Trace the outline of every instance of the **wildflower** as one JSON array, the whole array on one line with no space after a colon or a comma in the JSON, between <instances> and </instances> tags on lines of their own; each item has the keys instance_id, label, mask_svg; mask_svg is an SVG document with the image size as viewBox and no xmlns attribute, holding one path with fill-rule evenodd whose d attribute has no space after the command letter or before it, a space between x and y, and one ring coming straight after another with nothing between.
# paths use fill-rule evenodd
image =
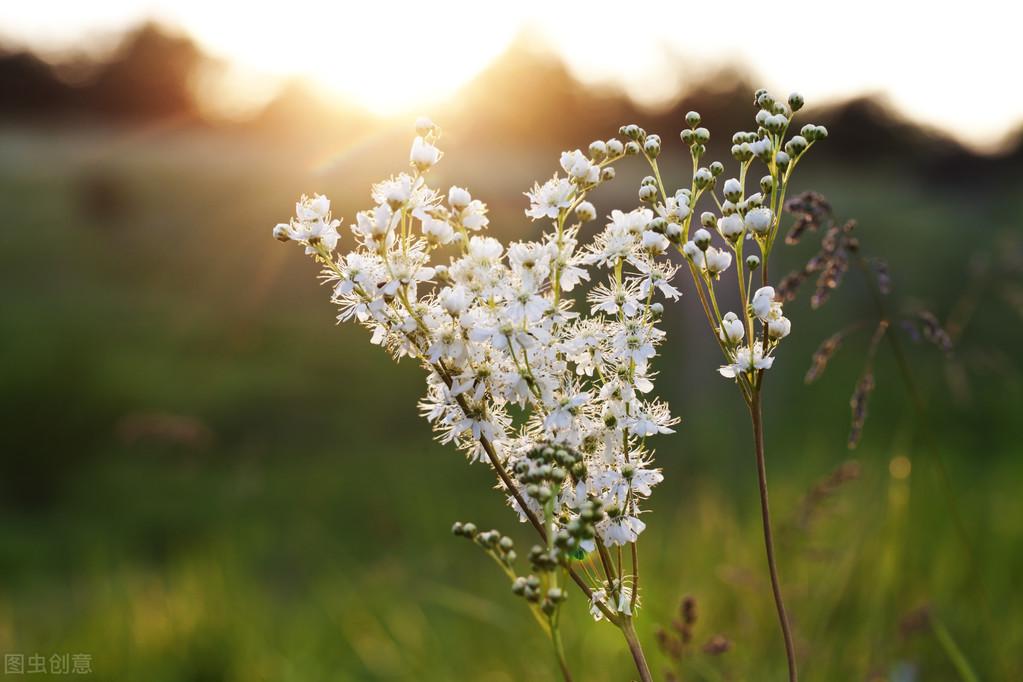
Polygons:
<instances>
[{"instance_id":1,"label":"wildflower","mask_svg":"<svg viewBox=\"0 0 1023 682\"><path fill-rule=\"evenodd\" d=\"M762 343L756 342L751 350L749 346L742 346L734 350L733 357L733 363L719 367L719 373L726 378L737 378L743 374L768 369L773 365L774 358L764 355Z\"/></svg>"},{"instance_id":2,"label":"wildflower","mask_svg":"<svg viewBox=\"0 0 1023 682\"><path fill-rule=\"evenodd\" d=\"M764 235L770 230L773 219L771 210L767 208L756 208L747 212L744 221L745 226L754 233L760 235Z\"/></svg>"},{"instance_id":3,"label":"wildflower","mask_svg":"<svg viewBox=\"0 0 1023 682\"><path fill-rule=\"evenodd\" d=\"M425 141L423 137L417 136L414 141L410 153L410 161L415 167L421 171L429 169L439 161L441 157L441 152L433 145Z\"/></svg>"},{"instance_id":4,"label":"wildflower","mask_svg":"<svg viewBox=\"0 0 1023 682\"><path fill-rule=\"evenodd\" d=\"M556 175L541 186L537 182L531 191L526 193L531 203L530 208L526 210L526 215L535 220L543 218L557 218L561 210L567 208L571 205L571 196L575 189L568 179L558 178Z\"/></svg>"},{"instance_id":5,"label":"wildflower","mask_svg":"<svg viewBox=\"0 0 1023 682\"><path fill-rule=\"evenodd\" d=\"M729 344L736 344L742 340L746 333L745 326L735 313L729 312L724 315L720 328L719 335L722 341Z\"/></svg>"}]
</instances>

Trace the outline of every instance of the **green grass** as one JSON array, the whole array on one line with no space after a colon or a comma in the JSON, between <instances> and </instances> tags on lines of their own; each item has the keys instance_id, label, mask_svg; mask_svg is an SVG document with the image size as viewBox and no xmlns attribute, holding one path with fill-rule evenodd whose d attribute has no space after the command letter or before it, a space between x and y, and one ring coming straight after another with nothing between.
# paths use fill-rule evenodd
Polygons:
<instances>
[{"instance_id":1,"label":"green grass","mask_svg":"<svg viewBox=\"0 0 1023 682\"><path fill-rule=\"evenodd\" d=\"M89 652L100 680L554 680L550 647L487 557L447 532L455 519L500 528L528 548L531 537L503 506L488 471L435 444L414 410L422 376L410 361L395 366L355 328L335 328L310 263L268 237L302 189L330 191L345 218L366 202L367 159L356 155L315 174L311 156L206 137L135 140L107 134L50 137L7 131L0 134L1 280L7 296L0 322L0 420L6 443L0 466L0 652ZM1023 562L1018 368L968 363L973 400L953 401L933 351L912 347L913 364L928 398L928 422L919 424L887 355L878 364L879 385L861 450L846 452L847 404L863 350L851 342L818 385L804 388L799 380L816 343L849 317L870 311L853 279L820 314L794 306L795 333L768 386L767 437L770 482L784 583L806 680L958 680L965 663L982 681L1022 677L1023 619L1015 608ZM781 680L785 660L766 577L748 426L733 388L713 375L714 352L689 301L667 323L675 339L664 357L659 387L684 420L679 433L659 445L666 480L654 494L642 544L643 606L638 626L655 671L668 669L654 642L654 628L669 623L683 593L698 599L697 645L720 632L733 643L724 656L694 655L683 664L683 680ZM963 287L963 216L1018 218L1018 199L938 193L888 171L855 173L805 168L802 182L829 192L842 212L861 216L866 247L889 256L899 289L946 313ZM564 632L569 659L584 680L631 680L627 651L613 627L592 625L579 593L570 595ZM1011 355L1021 340L1019 320L997 303L981 310L964 341L963 357ZM844 485L801 526L798 513L811 486L852 455L861 465L862 477ZM194 431L125 439L126 418L158 425L152 414L173 414ZM526 230L510 180L495 205L495 226L506 234ZM969 544L964 545L932 463L935 454L947 465ZM524 156L510 173L543 176L552 158ZM902 621L925 604L941 626L906 629ZM889 464L898 455L913 462L908 478L893 477ZM973 233L971 247L996 243L993 233ZM615 191L631 202L627 172Z\"/></svg>"}]
</instances>

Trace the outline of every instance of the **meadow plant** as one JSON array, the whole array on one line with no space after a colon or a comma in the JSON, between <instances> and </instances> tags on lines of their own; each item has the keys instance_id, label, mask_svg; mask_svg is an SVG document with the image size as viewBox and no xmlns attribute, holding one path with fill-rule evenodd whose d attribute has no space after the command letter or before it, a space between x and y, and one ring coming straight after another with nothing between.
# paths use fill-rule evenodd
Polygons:
<instances>
[{"instance_id":1,"label":"meadow plant","mask_svg":"<svg viewBox=\"0 0 1023 682\"><path fill-rule=\"evenodd\" d=\"M670 194L657 161L661 151L661 139L632 124L619 131L641 150L653 174L643 179L638 199L663 214L669 213L669 207L682 205L694 209L703 196L711 197L714 210L700 212L699 227L693 225L694 210L687 210L678 223L669 223L666 233L677 234L673 244L685 260L709 327L725 359L718 370L722 377L734 381L748 409L752 427L765 548L773 595L784 641L790 682L798 680L795 649L776 563L767 487L762 394L766 371L772 368L779 345L791 333L791 321L784 316L782 302L769 278L770 257L778 236L785 199L793 172L810 148L829 134L823 126L806 123L797 134L788 136L795 115L804 105L802 96L794 92L783 102L761 88L754 95L756 130L735 132L732 138L731 155L738 164L738 174L719 183L726 169L720 161L701 166L710 137L697 111L686 113L688 128L680 131L681 142L688 147L692 166L689 184ZM719 302L718 283L734 261L738 300L730 310ZM750 176L754 167L764 173L750 189Z\"/></svg>"},{"instance_id":2,"label":"meadow plant","mask_svg":"<svg viewBox=\"0 0 1023 682\"><path fill-rule=\"evenodd\" d=\"M419 407L441 441L490 466L509 505L537 534L523 573L513 539L496 530L482 531L472 523L455 523L452 532L473 542L496 562L549 637L564 679L572 679L559 636L560 612L572 583L584 594L593 617L621 629L643 682L653 679L632 622L640 603L639 539L645 528L642 505L662 478L646 439L671 432L677 421L655 396L653 363L666 334L657 325L664 312L663 300L676 301L682 294L671 281L679 269L687 269L724 359L719 374L735 382L748 406L752 422L770 572L793 680L796 664L776 570L767 501L761 394L765 373L791 326L768 280L768 264L790 175L808 148L827 135L822 127L810 125L786 141L792 115L803 103L797 94L782 103L759 91L756 131L736 133L732 152L739 164L738 177L718 184L724 165L700 166L710 134L691 111L681 138L689 147L694 172L686 187L669 193L658 168L662 140L633 124L620 129L622 139L600 140L560 156L560 172L529 190L527 216L547 228L538 240L503 243L487 235L487 206L460 186L443 193L427 184L428 173L441 159L439 128L426 118L418 120L408 170L372 186L373 206L355 215L352 250L339 254L341 219L333 218L329 199L319 194L299 200L294 218L273 228L277 240L298 243L322 268L341 322L356 321L371 331L371 340L399 359L408 355L426 371L426 392ZM628 211L614 210L589 242L580 243L582 227L598 216L587 195L615 177L615 163L627 156L644 156L654 173L639 188L640 206ZM714 286L735 261L739 298L733 312L722 312ZM755 160L767 166L756 193L746 193L746 179ZM702 213L698 229L690 229L698 201L711 196L718 211ZM748 240L759 252L743 257ZM712 231L720 235L721 246L712 246Z\"/></svg>"}]
</instances>

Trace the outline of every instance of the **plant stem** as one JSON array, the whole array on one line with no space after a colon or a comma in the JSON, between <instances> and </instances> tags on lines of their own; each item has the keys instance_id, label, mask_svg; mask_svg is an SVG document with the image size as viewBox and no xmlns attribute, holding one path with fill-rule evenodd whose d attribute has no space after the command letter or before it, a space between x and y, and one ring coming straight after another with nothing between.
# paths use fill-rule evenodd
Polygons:
<instances>
[{"instance_id":1,"label":"plant stem","mask_svg":"<svg viewBox=\"0 0 1023 682\"><path fill-rule=\"evenodd\" d=\"M632 616L623 616L619 625L625 637L632 655L638 672L640 676L641 682L653 682L653 678L651 673L642 648L632 623Z\"/></svg>"},{"instance_id":2,"label":"plant stem","mask_svg":"<svg viewBox=\"0 0 1023 682\"><path fill-rule=\"evenodd\" d=\"M567 682L572 682L572 677L567 662L560 634L560 630L556 624L552 624L551 633L551 637L554 648L556 658L564 680Z\"/></svg>"},{"instance_id":3,"label":"plant stem","mask_svg":"<svg viewBox=\"0 0 1023 682\"><path fill-rule=\"evenodd\" d=\"M775 603L785 645L788 667L789 682L797 682L798 678L794 647L788 618L783 600L775 558L773 536L770 517L764 448L761 395L760 386L753 389L749 406L754 435L764 538L767 558Z\"/></svg>"}]
</instances>

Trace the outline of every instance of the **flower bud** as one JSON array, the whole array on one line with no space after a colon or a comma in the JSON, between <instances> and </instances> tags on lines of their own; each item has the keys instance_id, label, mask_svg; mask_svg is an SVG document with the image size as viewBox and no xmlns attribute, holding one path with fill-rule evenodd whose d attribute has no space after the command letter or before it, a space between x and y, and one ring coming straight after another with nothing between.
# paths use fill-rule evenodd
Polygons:
<instances>
[{"instance_id":1,"label":"flower bud","mask_svg":"<svg viewBox=\"0 0 1023 682\"><path fill-rule=\"evenodd\" d=\"M696 141L701 144L706 144L710 139L710 133L708 129L704 127L699 127L694 130L694 133Z\"/></svg>"},{"instance_id":2,"label":"flower bud","mask_svg":"<svg viewBox=\"0 0 1023 682\"><path fill-rule=\"evenodd\" d=\"M711 164L709 168L712 174L716 177L720 176L724 171L724 167L722 163L718 161L716 161Z\"/></svg>"},{"instance_id":3,"label":"flower bud","mask_svg":"<svg viewBox=\"0 0 1023 682\"><path fill-rule=\"evenodd\" d=\"M746 213L744 221L746 227L756 234L763 235L767 233L771 228L773 216L771 210L767 208L757 208L751 210Z\"/></svg>"},{"instance_id":4,"label":"flower bud","mask_svg":"<svg viewBox=\"0 0 1023 682\"><path fill-rule=\"evenodd\" d=\"M701 117L699 113L695 111L688 111L685 117L686 123L692 128L698 126L701 121Z\"/></svg>"},{"instance_id":5,"label":"flower bud","mask_svg":"<svg viewBox=\"0 0 1023 682\"><path fill-rule=\"evenodd\" d=\"M653 186L657 187L657 181L655 177L650 175L644 177L641 181L641 186L647 186L645 185Z\"/></svg>"},{"instance_id":6,"label":"flower bud","mask_svg":"<svg viewBox=\"0 0 1023 682\"><path fill-rule=\"evenodd\" d=\"M715 227L717 222L717 218L713 212L706 211L701 214L700 219L701 225L707 228L711 228Z\"/></svg>"},{"instance_id":7,"label":"flower bud","mask_svg":"<svg viewBox=\"0 0 1023 682\"><path fill-rule=\"evenodd\" d=\"M657 187L650 185L642 185L639 190L638 196L640 201L646 203L651 203L656 200L658 192Z\"/></svg>"},{"instance_id":8,"label":"flower bud","mask_svg":"<svg viewBox=\"0 0 1023 682\"><path fill-rule=\"evenodd\" d=\"M656 302L651 304L649 309L651 313L655 318L659 318L663 313L665 307L660 302Z\"/></svg>"},{"instance_id":9,"label":"flower bud","mask_svg":"<svg viewBox=\"0 0 1023 682\"><path fill-rule=\"evenodd\" d=\"M768 120L772 114L766 109L762 109L757 112L755 117L755 121L759 126L766 127Z\"/></svg>"},{"instance_id":10,"label":"flower bud","mask_svg":"<svg viewBox=\"0 0 1023 682\"><path fill-rule=\"evenodd\" d=\"M751 254L747 257L745 262L747 267L751 272L756 270L760 266L760 262L761 262L759 257Z\"/></svg>"},{"instance_id":11,"label":"flower bud","mask_svg":"<svg viewBox=\"0 0 1023 682\"><path fill-rule=\"evenodd\" d=\"M767 193L771 192L774 186L774 178L770 175L764 175L760 181L760 185L762 192Z\"/></svg>"},{"instance_id":12,"label":"flower bud","mask_svg":"<svg viewBox=\"0 0 1023 682\"><path fill-rule=\"evenodd\" d=\"M638 143L634 141L629 141L625 146L625 155L638 155L641 149Z\"/></svg>"},{"instance_id":13,"label":"flower bud","mask_svg":"<svg viewBox=\"0 0 1023 682\"><path fill-rule=\"evenodd\" d=\"M460 211L467 207L472 201L470 193L465 189L456 186L452 186L449 191L448 198L449 205L456 210Z\"/></svg>"},{"instance_id":14,"label":"flower bud","mask_svg":"<svg viewBox=\"0 0 1023 682\"><path fill-rule=\"evenodd\" d=\"M608 155L614 157L621 156L624 152L624 145L620 140L613 138L606 142L606 147Z\"/></svg>"},{"instance_id":15,"label":"flower bud","mask_svg":"<svg viewBox=\"0 0 1023 682\"><path fill-rule=\"evenodd\" d=\"M649 135L644 143L644 151L649 158L653 159L658 157L661 151L661 141L658 135Z\"/></svg>"},{"instance_id":16,"label":"flower bud","mask_svg":"<svg viewBox=\"0 0 1023 682\"><path fill-rule=\"evenodd\" d=\"M742 194L742 187L738 179L734 178L730 178L724 183L723 193L726 199L733 202L738 201Z\"/></svg>"},{"instance_id":17,"label":"flower bud","mask_svg":"<svg viewBox=\"0 0 1023 682\"><path fill-rule=\"evenodd\" d=\"M790 157L797 157L808 147L808 141L802 135L796 135L786 143L785 148L786 153L788 153Z\"/></svg>"},{"instance_id":18,"label":"flower bud","mask_svg":"<svg viewBox=\"0 0 1023 682\"><path fill-rule=\"evenodd\" d=\"M610 166L606 166L600 170L600 178L602 182L606 182L614 179L616 174L614 167Z\"/></svg>"},{"instance_id":19,"label":"flower bud","mask_svg":"<svg viewBox=\"0 0 1023 682\"><path fill-rule=\"evenodd\" d=\"M682 251L684 255L698 267L702 268L704 264L704 252L691 240L685 243L682 247Z\"/></svg>"},{"instance_id":20,"label":"flower bud","mask_svg":"<svg viewBox=\"0 0 1023 682\"><path fill-rule=\"evenodd\" d=\"M697 247L704 251L711 245L711 234L705 229L701 228L694 233L693 240Z\"/></svg>"},{"instance_id":21,"label":"flower bud","mask_svg":"<svg viewBox=\"0 0 1023 682\"><path fill-rule=\"evenodd\" d=\"M785 170L788 166L790 161L790 157L787 153L783 151L779 151L775 156L775 162L780 169Z\"/></svg>"},{"instance_id":22,"label":"flower bud","mask_svg":"<svg viewBox=\"0 0 1023 682\"><path fill-rule=\"evenodd\" d=\"M602 161L607 155L607 147L605 143L599 139L590 143L588 150L591 158L596 162Z\"/></svg>"},{"instance_id":23,"label":"flower bud","mask_svg":"<svg viewBox=\"0 0 1023 682\"><path fill-rule=\"evenodd\" d=\"M682 231L682 226L673 222L668 224L664 232L665 236L672 242L677 243L681 237Z\"/></svg>"},{"instance_id":24,"label":"flower bud","mask_svg":"<svg viewBox=\"0 0 1023 682\"><path fill-rule=\"evenodd\" d=\"M702 167L697 170L694 176L694 180L695 186L699 189L703 189L712 185L714 180L714 177L708 168Z\"/></svg>"},{"instance_id":25,"label":"flower bud","mask_svg":"<svg viewBox=\"0 0 1023 682\"><path fill-rule=\"evenodd\" d=\"M789 106L793 112L800 110L804 104L804 99L802 95L798 92L794 92L789 95L788 100Z\"/></svg>"},{"instance_id":26,"label":"flower bud","mask_svg":"<svg viewBox=\"0 0 1023 682\"><path fill-rule=\"evenodd\" d=\"M417 135L424 137L436 130L436 126L430 118L425 116L421 116L416 120L415 125Z\"/></svg>"},{"instance_id":27,"label":"flower bud","mask_svg":"<svg viewBox=\"0 0 1023 682\"><path fill-rule=\"evenodd\" d=\"M290 230L290 224L279 223L273 229L273 238L279 241L284 242L291 241Z\"/></svg>"},{"instance_id":28,"label":"flower bud","mask_svg":"<svg viewBox=\"0 0 1023 682\"><path fill-rule=\"evenodd\" d=\"M821 140L826 139L828 135L828 130L823 125L819 125L815 127L815 140Z\"/></svg>"},{"instance_id":29,"label":"flower bud","mask_svg":"<svg viewBox=\"0 0 1023 682\"><path fill-rule=\"evenodd\" d=\"M575 212L580 221L585 222L592 221L596 216L596 211L594 205L588 201L583 201L576 207Z\"/></svg>"},{"instance_id":30,"label":"flower bud","mask_svg":"<svg viewBox=\"0 0 1023 682\"><path fill-rule=\"evenodd\" d=\"M717 220L717 228L722 237L731 242L735 242L741 237L744 232L744 224L742 218L735 213L725 216Z\"/></svg>"},{"instance_id":31,"label":"flower bud","mask_svg":"<svg viewBox=\"0 0 1023 682\"><path fill-rule=\"evenodd\" d=\"M690 146L694 143L695 139L695 135L692 129L685 129L680 132L680 138L682 142L688 146Z\"/></svg>"}]
</instances>

